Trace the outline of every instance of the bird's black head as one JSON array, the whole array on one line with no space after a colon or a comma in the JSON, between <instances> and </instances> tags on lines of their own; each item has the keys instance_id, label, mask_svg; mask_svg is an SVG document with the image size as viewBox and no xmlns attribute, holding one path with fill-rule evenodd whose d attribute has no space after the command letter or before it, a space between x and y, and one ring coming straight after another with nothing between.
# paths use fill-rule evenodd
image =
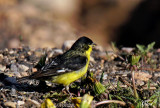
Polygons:
<instances>
[{"instance_id":1,"label":"bird's black head","mask_svg":"<svg viewBox=\"0 0 160 108\"><path fill-rule=\"evenodd\" d=\"M83 36L84 37L80 37L72 46L71 49L77 50L76 49L88 50L89 46L95 45L92 40L87 37Z\"/></svg>"}]
</instances>

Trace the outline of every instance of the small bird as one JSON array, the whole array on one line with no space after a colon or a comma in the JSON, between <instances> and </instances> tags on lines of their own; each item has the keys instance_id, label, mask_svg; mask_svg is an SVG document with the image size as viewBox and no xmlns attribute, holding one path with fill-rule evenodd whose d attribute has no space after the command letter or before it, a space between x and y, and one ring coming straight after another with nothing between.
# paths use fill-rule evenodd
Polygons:
<instances>
[{"instance_id":1,"label":"small bird","mask_svg":"<svg viewBox=\"0 0 160 108\"><path fill-rule=\"evenodd\" d=\"M66 87L67 92L70 94L69 89L69 84L82 77L87 71L90 59L90 55L92 50L92 47L96 45L92 40L84 36L82 37L81 37L74 43L70 49L61 55L56 56L52 61L42 67L40 71L36 72L31 75L26 77L23 77L19 80L28 79L35 79L45 81L49 81L53 83L62 84Z\"/></svg>"}]
</instances>

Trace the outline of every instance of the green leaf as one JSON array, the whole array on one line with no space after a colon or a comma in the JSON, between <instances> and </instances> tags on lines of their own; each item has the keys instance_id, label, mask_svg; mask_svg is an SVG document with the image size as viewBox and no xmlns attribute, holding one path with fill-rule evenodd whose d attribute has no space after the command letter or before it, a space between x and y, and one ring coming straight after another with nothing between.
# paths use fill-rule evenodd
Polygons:
<instances>
[{"instance_id":1,"label":"green leaf","mask_svg":"<svg viewBox=\"0 0 160 108\"><path fill-rule=\"evenodd\" d=\"M156 106L158 108L160 107L160 92L159 88L157 92L156 92L150 97L149 102L152 106Z\"/></svg>"},{"instance_id":2,"label":"green leaf","mask_svg":"<svg viewBox=\"0 0 160 108\"><path fill-rule=\"evenodd\" d=\"M90 94L85 94L82 99L82 101L80 105L80 108L90 108L91 107L91 103L93 99L93 96L89 95Z\"/></svg>"},{"instance_id":3,"label":"green leaf","mask_svg":"<svg viewBox=\"0 0 160 108\"><path fill-rule=\"evenodd\" d=\"M105 92L106 88L98 81L96 81L93 86L93 90L96 95L98 95Z\"/></svg>"},{"instance_id":4,"label":"green leaf","mask_svg":"<svg viewBox=\"0 0 160 108\"><path fill-rule=\"evenodd\" d=\"M115 95L116 98L122 101L124 100L119 96L117 96Z\"/></svg>"},{"instance_id":5,"label":"green leaf","mask_svg":"<svg viewBox=\"0 0 160 108\"><path fill-rule=\"evenodd\" d=\"M153 43L148 44L146 51L147 52L149 52L152 48L153 50L153 48L155 44L155 42L151 42Z\"/></svg>"},{"instance_id":6,"label":"green leaf","mask_svg":"<svg viewBox=\"0 0 160 108\"><path fill-rule=\"evenodd\" d=\"M150 88L150 80L148 80L147 87L149 91Z\"/></svg>"},{"instance_id":7,"label":"green leaf","mask_svg":"<svg viewBox=\"0 0 160 108\"><path fill-rule=\"evenodd\" d=\"M56 108L56 107L53 103L48 97L46 100L45 98L45 101L41 104L41 108Z\"/></svg>"},{"instance_id":8,"label":"green leaf","mask_svg":"<svg viewBox=\"0 0 160 108\"><path fill-rule=\"evenodd\" d=\"M141 53L144 53L145 51L145 46L144 45L136 44L136 46Z\"/></svg>"},{"instance_id":9,"label":"green leaf","mask_svg":"<svg viewBox=\"0 0 160 108\"><path fill-rule=\"evenodd\" d=\"M101 84L103 82L104 72L104 70L101 75L100 82Z\"/></svg>"},{"instance_id":10,"label":"green leaf","mask_svg":"<svg viewBox=\"0 0 160 108\"><path fill-rule=\"evenodd\" d=\"M139 61L141 56L139 55L132 55L130 59L131 59L130 62L132 66L135 65L137 65Z\"/></svg>"},{"instance_id":11,"label":"green leaf","mask_svg":"<svg viewBox=\"0 0 160 108\"><path fill-rule=\"evenodd\" d=\"M136 104L136 108L143 108L143 106L142 101L138 101L137 106Z\"/></svg>"},{"instance_id":12,"label":"green leaf","mask_svg":"<svg viewBox=\"0 0 160 108\"><path fill-rule=\"evenodd\" d=\"M38 63L35 67L35 68L40 69L45 65L45 63L47 55L43 55L45 56L42 56Z\"/></svg>"}]
</instances>

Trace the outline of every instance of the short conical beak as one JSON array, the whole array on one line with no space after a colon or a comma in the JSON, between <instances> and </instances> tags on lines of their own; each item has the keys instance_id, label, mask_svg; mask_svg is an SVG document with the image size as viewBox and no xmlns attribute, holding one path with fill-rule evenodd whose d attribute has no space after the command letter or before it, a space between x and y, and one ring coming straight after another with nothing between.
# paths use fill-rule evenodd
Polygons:
<instances>
[{"instance_id":1,"label":"short conical beak","mask_svg":"<svg viewBox=\"0 0 160 108\"><path fill-rule=\"evenodd\" d=\"M97 46L97 44L96 43L92 43L92 46Z\"/></svg>"}]
</instances>

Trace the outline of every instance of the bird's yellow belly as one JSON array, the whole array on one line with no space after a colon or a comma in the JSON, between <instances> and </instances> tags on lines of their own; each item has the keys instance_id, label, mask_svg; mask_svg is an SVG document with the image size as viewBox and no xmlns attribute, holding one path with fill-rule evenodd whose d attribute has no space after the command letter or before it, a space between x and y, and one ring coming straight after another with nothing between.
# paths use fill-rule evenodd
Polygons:
<instances>
[{"instance_id":1,"label":"bird's yellow belly","mask_svg":"<svg viewBox=\"0 0 160 108\"><path fill-rule=\"evenodd\" d=\"M69 85L71 83L80 78L84 75L86 74L84 73L86 73L88 68L88 64L87 62L87 66L86 66L83 68L77 71L75 71L64 74L57 76L52 77L52 81L50 81L54 83L63 84L65 86Z\"/></svg>"}]
</instances>

